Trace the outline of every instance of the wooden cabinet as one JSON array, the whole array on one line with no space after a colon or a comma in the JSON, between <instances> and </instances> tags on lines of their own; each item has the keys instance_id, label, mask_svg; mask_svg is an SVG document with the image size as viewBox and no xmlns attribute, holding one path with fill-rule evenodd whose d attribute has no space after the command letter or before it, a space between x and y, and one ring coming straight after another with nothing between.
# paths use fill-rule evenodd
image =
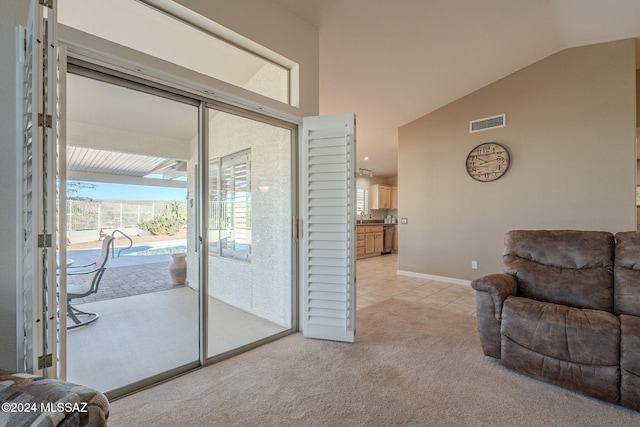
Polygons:
<instances>
[{"instance_id":1,"label":"wooden cabinet","mask_svg":"<svg viewBox=\"0 0 640 427\"><path fill-rule=\"evenodd\" d=\"M356 235L356 257L360 256L365 255L365 236L364 232L361 232L361 227L358 227Z\"/></svg>"},{"instance_id":2,"label":"wooden cabinet","mask_svg":"<svg viewBox=\"0 0 640 427\"><path fill-rule=\"evenodd\" d=\"M390 209L391 205L391 187L378 184L370 186L369 196L370 204L370 209L377 210Z\"/></svg>"},{"instance_id":3,"label":"wooden cabinet","mask_svg":"<svg viewBox=\"0 0 640 427\"><path fill-rule=\"evenodd\" d=\"M398 250L398 229L397 225L395 226L394 227L394 231L392 249L395 252L399 251Z\"/></svg>"},{"instance_id":4,"label":"wooden cabinet","mask_svg":"<svg viewBox=\"0 0 640 427\"><path fill-rule=\"evenodd\" d=\"M375 237L373 233L366 233L365 236L365 254L370 254L374 253L375 243Z\"/></svg>"},{"instance_id":5,"label":"wooden cabinet","mask_svg":"<svg viewBox=\"0 0 640 427\"><path fill-rule=\"evenodd\" d=\"M375 210L398 210L398 187L376 184L370 186L369 193L370 209Z\"/></svg>"},{"instance_id":6,"label":"wooden cabinet","mask_svg":"<svg viewBox=\"0 0 640 427\"><path fill-rule=\"evenodd\" d=\"M374 241L373 253L380 253L383 251L384 245L384 234L382 231L380 232L373 233Z\"/></svg>"},{"instance_id":7,"label":"wooden cabinet","mask_svg":"<svg viewBox=\"0 0 640 427\"><path fill-rule=\"evenodd\" d=\"M382 225L361 225L357 227L356 242L356 255L359 256L379 254L383 251L383 244L384 234Z\"/></svg>"},{"instance_id":8,"label":"wooden cabinet","mask_svg":"<svg viewBox=\"0 0 640 427\"><path fill-rule=\"evenodd\" d=\"M395 186L391 187L390 191L391 197L390 195L391 200L390 202L391 206L390 209L393 210L397 210L398 208L398 187Z\"/></svg>"}]
</instances>

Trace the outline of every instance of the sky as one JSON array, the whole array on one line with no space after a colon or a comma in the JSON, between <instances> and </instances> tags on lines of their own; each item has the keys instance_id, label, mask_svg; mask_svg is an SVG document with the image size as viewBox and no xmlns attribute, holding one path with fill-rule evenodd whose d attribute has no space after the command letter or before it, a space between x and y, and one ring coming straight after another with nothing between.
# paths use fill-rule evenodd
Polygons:
<instances>
[{"instance_id":1,"label":"sky","mask_svg":"<svg viewBox=\"0 0 640 427\"><path fill-rule=\"evenodd\" d=\"M76 194L67 194L68 199L75 196L89 198L95 200L167 200L171 201L175 200L184 201L187 197L187 190L179 188L171 188L152 186L131 185L106 183L89 183L96 188L79 188ZM74 188L74 181L70 181L69 184Z\"/></svg>"}]
</instances>

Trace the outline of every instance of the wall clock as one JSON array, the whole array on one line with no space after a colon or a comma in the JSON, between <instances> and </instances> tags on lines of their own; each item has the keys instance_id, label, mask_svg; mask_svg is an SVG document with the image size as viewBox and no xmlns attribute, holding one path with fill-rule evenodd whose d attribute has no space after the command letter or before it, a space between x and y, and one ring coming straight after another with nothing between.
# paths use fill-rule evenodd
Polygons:
<instances>
[{"instance_id":1,"label":"wall clock","mask_svg":"<svg viewBox=\"0 0 640 427\"><path fill-rule=\"evenodd\" d=\"M487 142L479 145L470 151L466 160L466 169L469 175L475 180L483 182L487 182L496 180L505 174L509 167L510 163L510 155L506 148L500 144L493 142Z\"/></svg>"}]
</instances>

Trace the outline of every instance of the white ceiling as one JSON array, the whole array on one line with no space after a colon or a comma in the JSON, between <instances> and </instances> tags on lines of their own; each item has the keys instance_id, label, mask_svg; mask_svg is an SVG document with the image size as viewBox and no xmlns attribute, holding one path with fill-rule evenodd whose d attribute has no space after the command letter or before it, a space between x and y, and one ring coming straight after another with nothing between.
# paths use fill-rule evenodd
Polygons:
<instances>
[{"instance_id":1,"label":"white ceiling","mask_svg":"<svg viewBox=\"0 0 640 427\"><path fill-rule=\"evenodd\" d=\"M355 112L357 116L358 167L373 169L378 177L397 175L397 128L484 86L565 48L640 36L640 0L373 0L274 0L319 29L320 45L320 114Z\"/></svg>"}]
</instances>

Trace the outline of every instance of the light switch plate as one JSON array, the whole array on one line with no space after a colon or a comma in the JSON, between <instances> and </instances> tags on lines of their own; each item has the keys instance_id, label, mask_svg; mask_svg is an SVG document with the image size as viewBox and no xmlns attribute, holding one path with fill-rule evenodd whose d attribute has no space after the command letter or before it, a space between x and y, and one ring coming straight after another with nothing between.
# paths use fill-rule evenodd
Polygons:
<instances>
[{"instance_id":1,"label":"light switch plate","mask_svg":"<svg viewBox=\"0 0 640 427\"><path fill-rule=\"evenodd\" d=\"M401 218L401 224L408 224L408 218Z\"/></svg>"}]
</instances>

